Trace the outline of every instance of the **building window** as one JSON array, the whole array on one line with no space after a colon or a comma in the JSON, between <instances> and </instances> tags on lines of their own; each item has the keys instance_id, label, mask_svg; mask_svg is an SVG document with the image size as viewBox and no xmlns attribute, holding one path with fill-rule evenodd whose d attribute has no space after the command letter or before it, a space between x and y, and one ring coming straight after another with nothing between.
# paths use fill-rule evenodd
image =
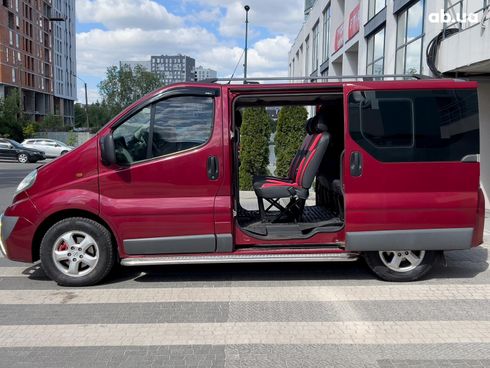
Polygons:
<instances>
[{"instance_id":1,"label":"building window","mask_svg":"<svg viewBox=\"0 0 490 368\"><path fill-rule=\"evenodd\" d=\"M397 40L396 63L396 73L407 74L417 74L421 73L422 55L422 50L424 15L424 0L420 0L414 4L398 16L397 25Z\"/></svg>"},{"instance_id":2,"label":"building window","mask_svg":"<svg viewBox=\"0 0 490 368\"><path fill-rule=\"evenodd\" d=\"M384 72L384 47L385 29L383 28L373 35L368 38L367 45L367 74L372 75L382 75Z\"/></svg>"},{"instance_id":3,"label":"building window","mask_svg":"<svg viewBox=\"0 0 490 368\"><path fill-rule=\"evenodd\" d=\"M330 30L331 16L330 5L324 10L323 15L323 61L325 61L329 59L330 46Z\"/></svg>"},{"instance_id":4,"label":"building window","mask_svg":"<svg viewBox=\"0 0 490 368\"><path fill-rule=\"evenodd\" d=\"M12 82L15 83L16 83L16 71L13 67L12 69Z\"/></svg>"},{"instance_id":5,"label":"building window","mask_svg":"<svg viewBox=\"0 0 490 368\"><path fill-rule=\"evenodd\" d=\"M370 19L380 12L381 10L385 8L386 4L386 0L369 0L368 15L368 19Z\"/></svg>"},{"instance_id":6,"label":"building window","mask_svg":"<svg viewBox=\"0 0 490 368\"><path fill-rule=\"evenodd\" d=\"M313 34L312 55L312 72L313 72L318 69L319 55L319 23L317 22L313 29Z\"/></svg>"},{"instance_id":7,"label":"building window","mask_svg":"<svg viewBox=\"0 0 490 368\"><path fill-rule=\"evenodd\" d=\"M305 42L305 50L306 54L305 61L305 76L307 76L309 75L310 57L310 42L309 37L308 37Z\"/></svg>"}]
</instances>

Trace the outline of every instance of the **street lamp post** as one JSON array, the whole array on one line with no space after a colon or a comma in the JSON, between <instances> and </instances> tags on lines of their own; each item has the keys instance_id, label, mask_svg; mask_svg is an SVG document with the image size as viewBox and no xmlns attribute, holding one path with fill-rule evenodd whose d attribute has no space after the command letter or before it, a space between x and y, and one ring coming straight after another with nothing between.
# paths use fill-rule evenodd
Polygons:
<instances>
[{"instance_id":1,"label":"street lamp post","mask_svg":"<svg viewBox=\"0 0 490 368\"><path fill-rule=\"evenodd\" d=\"M84 83L85 101L86 122L86 124L88 129L90 128L89 123L88 103L88 99L87 84L85 81L75 74L73 72L72 75Z\"/></svg>"},{"instance_id":2,"label":"street lamp post","mask_svg":"<svg viewBox=\"0 0 490 368\"><path fill-rule=\"evenodd\" d=\"M246 12L246 18L245 25L246 23L245 38L245 42L244 61L244 83L246 83L247 75L247 70L248 64L247 66L248 60L248 23L249 25L248 14L250 9L250 5L245 5L244 8Z\"/></svg>"}]
</instances>

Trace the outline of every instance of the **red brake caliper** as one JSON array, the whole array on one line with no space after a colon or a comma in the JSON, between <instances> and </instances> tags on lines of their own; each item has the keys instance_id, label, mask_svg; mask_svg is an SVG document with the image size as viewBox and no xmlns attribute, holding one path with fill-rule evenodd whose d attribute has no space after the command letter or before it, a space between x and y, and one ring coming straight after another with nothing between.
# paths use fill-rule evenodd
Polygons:
<instances>
[{"instance_id":1,"label":"red brake caliper","mask_svg":"<svg viewBox=\"0 0 490 368\"><path fill-rule=\"evenodd\" d=\"M58 250L60 251L64 251L68 249L68 248L67 244L64 241L59 245Z\"/></svg>"}]
</instances>

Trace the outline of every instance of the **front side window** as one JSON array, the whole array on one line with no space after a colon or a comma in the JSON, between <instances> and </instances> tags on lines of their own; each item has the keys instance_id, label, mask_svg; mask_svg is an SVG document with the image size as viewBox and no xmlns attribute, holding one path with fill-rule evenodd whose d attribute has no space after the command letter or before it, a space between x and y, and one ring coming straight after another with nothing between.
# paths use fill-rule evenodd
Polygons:
<instances>
[{"instance_id":1,"label":"front side window","mask_svg":"<svg viewBox=\"0 0 490 368\"><path fill-rule=\"evenodd\" d=\"M476 90L408 90L404 91L373 91L353 92L349 98L349 128L352 138L371 155L378 160L384 162L415 162L460 161L467 155L479 154L479 131L478 98Z\"/></svg>"},{"instance_id":2,"label":"front side window","mask_svg":"<svg viewBox=\"0 0 490 368\"><path fill-rule=\"evenodd\" d=\"M386 5L386 0L369 0L368 15L368 19L370 19L380 12Z\"/></svg>"},{"instance_id":3,"label":"front side window","mask_svg":"<svg viewBox=\"0 0 490 368\"><path fill-rule=\"evenodd\" d=\"M329 58L330 46L330 19L331 21L330 5L324 10L323 15L323 61L325 61Z\"/></svg>"},{"instance_id":4,"label":"front side window","mask_svg":"<svg viewBox=\"0 0 490 368\"><path fill-rule=\"evenodd\" d=\"M151 107L146 107L131 117L113 131L113 136L117 162L121 164L129 164L147 159L148 145L150 133L151 113Z\"/></svg>"},{"instance_id":5,"label":"front side window","mask_svg":"<svg viewBox=\"0 0 490 368\"><path fill-rule=\"evenodd\" d=\"M396 73L405 74L417 74L421 73L422 58L424 13L424 0L419 0L398 16L397 27L397 40L396 63Z\"/></svg>"},{"instance_id":6,"label":"front side window","mask_svg":"<svg viewBox=\"0 0 490 368\"><path fill-rule=\"evenodd\" d=\"M206 143L211 136L213 124L214 108L214 99L210 97L186 96L178 96L162 100L141 110L116 128L113 132L113 136L117 162L124 165L130 164L157 157L173 154L200 146Z\"/></svg>"},{"instance_id":7,"label":"front side window","mask_svg":"<svg viewBox=\"0 0 490 368\"><path fill-rule=\"evenodd\" d=\"M214 111L214 103L212 97L181 96L161 101L155 104L155 114L153 132L152 155L156 157L171 154L200 146L204 144L209 140L212 131Z\"/></svg>"},{"instance_id":8,"label":"front side window","mask_svg":"<svg viewBox=\"0 0 490 368\"><path fill-rule=\"evenodd\" d=\"M384 49L385 29L383 28L373 35L368 38L367 45L367 75L382 75L384 72Z\"/></svg>"}]
</instances>

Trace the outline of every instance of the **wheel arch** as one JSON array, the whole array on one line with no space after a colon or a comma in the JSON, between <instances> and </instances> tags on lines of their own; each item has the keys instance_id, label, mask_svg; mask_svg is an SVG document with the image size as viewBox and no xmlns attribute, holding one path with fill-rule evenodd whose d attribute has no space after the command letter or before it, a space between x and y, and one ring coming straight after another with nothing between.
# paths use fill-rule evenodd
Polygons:
<instances>
[{"instance_id":1,"label":"wheel arch","mask_svg":"<svg viewBox=\"0 0 490 368\"><path fill-rule=\"evenodd\" d=\"M68 209L59 211L52 214L45 218L37 228L32 239L32 263L40 259L40 246L42 239L47 231L56 223L61 220L72 217L81 217L89 219L99 223L107 229L111 235L112 244L115 249L117 256L119 256L119 252L117 240L113 231L107 222L97 215L89 211L78 209Z\"/></svg>"}]
</instances>

